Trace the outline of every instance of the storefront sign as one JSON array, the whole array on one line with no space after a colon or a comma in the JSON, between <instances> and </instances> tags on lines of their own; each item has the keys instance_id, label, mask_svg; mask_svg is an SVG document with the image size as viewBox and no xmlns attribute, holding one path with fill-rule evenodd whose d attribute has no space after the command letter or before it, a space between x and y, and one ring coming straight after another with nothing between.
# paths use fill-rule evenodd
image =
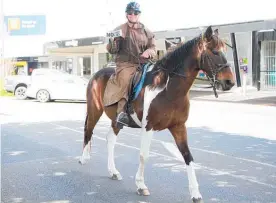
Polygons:
<instances>
[{"instance_id":1,"label":"storefront sign","mask_svg":"<svg viewBox=\"0 0 276 203\"><path fill-rule=\"evenodd\" d=\"M66 47L70 46L77 47L78 45L78 41L76 40L72 40L68 41L65 41L65 46L68 46Z\"/></svg>"},{"instance_id":2,"label":"storefront sign","mask_svg":"<svg viewBox=\"0 0 276 203\"><path fill-rule=\"evenodd\" d=\"M5 25L7 30L9 34L9 36L17 36L36 35L44 35L46 32L46 17L43 15L27 15L25 16L5 16L4 19Z\"/></svg>"}]
</instances>

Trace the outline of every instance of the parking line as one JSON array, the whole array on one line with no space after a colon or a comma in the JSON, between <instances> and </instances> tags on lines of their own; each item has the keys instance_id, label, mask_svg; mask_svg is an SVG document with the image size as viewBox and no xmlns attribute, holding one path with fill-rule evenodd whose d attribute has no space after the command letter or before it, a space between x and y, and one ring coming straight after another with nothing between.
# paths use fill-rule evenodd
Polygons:
<instances>
[{"instance_id":1,"label":"parking line","mask_svg":"<svg viewBox=\"0 0 276 203\"><path fill-rule=\"evenodd\" d=\"M231 177L247 181L261 185L276 189L276 186L259 181L258 181L256 177L251 177L243 175L238 175L232 174L229 172L223 171L216 169L211 168L209 167L203 166L200 164L195 163L197 168L202 168L206 170L210 171L217 174L230 176ZM176 160L181 162L184 163L184 160L180 160L179 158L175 157L169 156L162 154L150 151L150 154L159 156L167 158L172 160ZM68 130L83 134L83 131L76 130L62 125L50 123L52 125L64 128L64 129L68 129ZM127 145L123 143L117 142L116 141L116 145L122 146L128 148L134 149L140 151L140 148L132 146ZM93 137L98 139L101 140L105 141L107 140L103 138L98 136L97 137L94 133ZM183 166L185 166L184 164Z\"/></svg>"},{"instance_id":2,"label":"parking line","mask_svg":"<svg viewBox=\"0 0 276 203\"><path fill-rule=\"evenodd\" d=\"M239 160L253 163L258 164L265 166L272 167L272 168L276 168L276 165L271 164L267 163L261 162L254 160L238 157L230 156L223 153L209 150L202 149L193 147L189 147L189 148L194 150L203 152L208 153L215 154L221 156L223 156ZM127 134L133 136L138 136L138 135L131 133L122 132L123 134ZM162 144L163 144L164 141L163 141L156 139L151 139L153 140Z\"/></svg>"}]
</instances>

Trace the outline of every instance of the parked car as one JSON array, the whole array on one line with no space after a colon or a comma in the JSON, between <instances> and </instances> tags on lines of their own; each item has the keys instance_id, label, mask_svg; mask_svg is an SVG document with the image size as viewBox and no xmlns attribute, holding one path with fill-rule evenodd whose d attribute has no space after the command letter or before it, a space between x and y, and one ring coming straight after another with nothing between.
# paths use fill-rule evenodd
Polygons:
<instances>
[{"instance_id":1,"label":"parked car","mask_svg":"<svg viewBox=\"0 0 276 203\"><path fill-rule=\"evenodd\" d=\"M4 84L3 89L8 92L13 93L17 99L23 100L27 98L26 93L27 87L30 82L31 78L30 76L22 75L11 75L13 76L9 76L5 77L4 82Z\"/></svg>"},{"instance_id":2,"label":"parked car","mask_svg":"<svg viewBox=\"0 0 276 203\"><path fill-rule=\"evenodd\" d=\"M57 100L67 100L86 101L86 91L88 80L82 77L74 75L64 74L62 75L44 75L33 77L30 85L29 85L26 93L27 97L34 98L41 102L45 102Z\"/></svg>"},{"instance_id":3,"label":"parked car","mask_svg":"<svg viewBox=\"0 0 276 203\"><path fill-rule=\"evenodd\" d=\"M27 98L26 91L28 87L28 86L31 82L32 78L43 75L58 75L65 74L64 72L54 69L45 68L42 68L38 69L34 69L31 76L25 75L13 75L5 77L4 82L4 87L3 87L5 91L13 93L16 97L18 99L23 100Z\"/></svg>"}]
</instances>

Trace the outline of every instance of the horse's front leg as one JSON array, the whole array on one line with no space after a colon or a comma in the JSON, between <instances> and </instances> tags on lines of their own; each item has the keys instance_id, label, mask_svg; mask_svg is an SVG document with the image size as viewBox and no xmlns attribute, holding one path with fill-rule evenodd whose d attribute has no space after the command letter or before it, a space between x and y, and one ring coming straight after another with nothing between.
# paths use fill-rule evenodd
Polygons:
<instances>
[{"instance_id":1,"label":"horse's front leg","mask_svg":"<svg viewBox=\"0 0 276 203\"><path fill-rule=\"evenodd\" d=\"M199 187L196 176L194 167L194 163L193 158L188 146L187 139L187 132L185 124L181 124L183 125L178 125L173 127L169 129L173 136L175 140L177 146L183 157L185 161L189 184L189 189L191 197L193 203L203 203L202 196L199 191Z\"/></svg>"},{"instance_id":2,"label":"horse's front leg","mask_svg":"<svg viewBox=\"0 0 276 203\"><path fill-rule=\"evenodd\" d=\"M135 181L136 179L137 192L139 195L143 195L146 196L150 195L149 191L144 181L144 171L145 165L149 157L150 146L153 133L153 131L146 131L146 130L143 126L141 136L140 155L140 161L138 171L137 170Z\"/></svg>"},{"instance_id":3,"label":"horse's front leg","mask_svg":"<svg viewBox=\"0 0 276 203\"><path fill-rule=\"evenodd\" d=\"M120 130L118 128L114 127L114 124L112 124L112 129L111 127L109 131L107 134L106 138L107 142L108 156L108 171L112 180L122 180L122 177L119 171L116 169L114 157L114 148L116 144L117 136Z\"/></svg>"}]
</instances>

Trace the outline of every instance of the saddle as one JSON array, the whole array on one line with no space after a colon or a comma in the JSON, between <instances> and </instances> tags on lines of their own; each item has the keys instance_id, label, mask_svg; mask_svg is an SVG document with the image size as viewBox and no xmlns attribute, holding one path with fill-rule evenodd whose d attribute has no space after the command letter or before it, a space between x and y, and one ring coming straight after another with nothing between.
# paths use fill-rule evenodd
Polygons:
<instances>
[{"instance_id":1,"label":"saddle","mask_svg":"<svg viewBox=\"0 0 276 203\"><path fill-rule=\"evenodd\" d=\"M140 128L132 118L132 117L129 115L134 113L134 110L132 105L132 101L134 101L138 96L142 89L144 84L145 84L147 72L150 66L154 64L150 62L149 63L143 64L141 66L136 72L132 78L130 83L129 94L129 98L125 106L126 112L128 114L129 118L129 127L136 128Z\"/></svg>"},{"instance_id":2,"label":"saddle","mask_svg":"<svg viewBox=\"0 0 276 203\"><path fill-rule=\"evenodd\" d=\"M131 83L130 81L129 96L129 101L131 101L135 100L138 96L142 88L146 78L146 74L148 69L152 64L153 63L147 63L145 64L141 64L143 65L139 68L138 69L132 78Z\"/></svg>"}]
</instances>

